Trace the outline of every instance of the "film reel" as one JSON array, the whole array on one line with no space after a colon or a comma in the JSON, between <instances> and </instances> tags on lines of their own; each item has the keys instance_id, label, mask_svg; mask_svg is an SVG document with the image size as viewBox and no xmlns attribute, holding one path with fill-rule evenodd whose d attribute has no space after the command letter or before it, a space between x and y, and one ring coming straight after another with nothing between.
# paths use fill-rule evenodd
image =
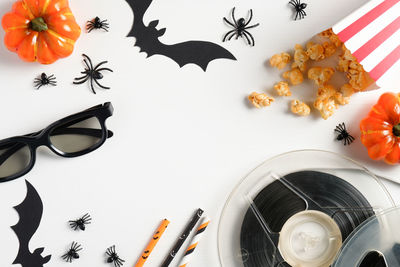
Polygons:
<instances>
[{"instance_id":1,"label":"film reel","mask_svg":"<svg viewBox=\"0 0 400 267\"><path fill-rule=\"evenodd\" d=\"M307 267L330 266L336 257L341 246L357 227L376 213L394 206L393 201L380 180L362 166L348 159L329 152L310 150L287 153L276 157L266 162L254 170L237 186L228 199L221 217L218 235L218 246L221 265L226 267L291 266Z\"/></svg>"},{"instance_id":2,"label":"film reel","mask_svg":"<svg viewBox=\"0 0 400 267\"><path fill-rule=\"evenodd\" d=\"M338 258L332 266L335 267L345 267L349 266L364 267L396 267L400 266L400 232L398 229L400 225L400 208L395 208L384 212L374 217L357 230L357 232L351 235L343 246Z\"/></svg>"}]
</instances>

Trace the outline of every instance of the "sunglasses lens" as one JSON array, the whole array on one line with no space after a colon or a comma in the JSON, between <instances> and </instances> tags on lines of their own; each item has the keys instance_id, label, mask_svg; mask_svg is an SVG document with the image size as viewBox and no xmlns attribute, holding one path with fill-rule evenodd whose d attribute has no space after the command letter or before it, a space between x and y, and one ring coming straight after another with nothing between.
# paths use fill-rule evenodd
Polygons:
<instances>
[{"instance_id":1,"label":"sunglasses lens","mask_svg":"<svg viewBox=\"0 0 400 267\"><path fill-rule=\"evenodd\" d=\"M31 161L31 153L29 148L26 144L17 142L9 142L11 143L0 145L0 183L1 179L5 179L12 176L20 173L26 169L29 165Z\"/></svg>"},{"instance_id":2,"label":"sunglasses lens","mask_svg":"<svg viewBox=\"0 0 400 267\"><path fill-rule=\"evenodd\" d=\"M101 125L99 121L96 117L88 117L66 123L52 130L50 134L50 141L55 148L60 151L66 153L72 153L81 152L91 148L95 146L104 139L104 134Z\"/></svg>"}]
</instances>

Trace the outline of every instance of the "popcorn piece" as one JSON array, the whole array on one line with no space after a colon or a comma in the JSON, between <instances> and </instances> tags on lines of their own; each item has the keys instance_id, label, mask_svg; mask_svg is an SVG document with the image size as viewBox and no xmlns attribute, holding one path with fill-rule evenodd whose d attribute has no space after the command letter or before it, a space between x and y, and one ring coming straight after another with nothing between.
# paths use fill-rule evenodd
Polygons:
<instances>
[{"instance_id":1,"label":"popcorn piece","mask_svg":"<svg viewBox=\"0 0 400 267\"><path fill-rule=\"evenodd\" d=\"M342 46L343 54L339 57L339 61L337 69L340 71L344 72L348 72L350 70L350 66L355 67L357 68L358 67L354 64L358 62L357 61L355 57L351 54L350 50L348 50L344 45Z\"/></svg>"},{"instance_id":2,"label":"popcorn piece","mask_svg":"<svg viewBox=\"0 0 400 267\"><path fill-rule=\"evenodd\" d=\"M326 68L318 67L314 67L308 70L308 78L315 81L315 82L318 86L322 86L326 84L331 78L335 72L335 70L334 69L330 67Z\"/></svg>"},{"instance_id":3,"label":"popcorn piece","mask_svg":"<svg viewBox=\"0 0 400 267\"><path fill-rule=\"evenodd\" d=\"M322 45L313 43L314 42L309 42L307 45L307 55L308 55L310 59L317 61L325 59L325 53L324 48Z\"/></svg>"},{"instance_id":4,"label":"popcorn piece","mask_svg":"<svg viewBox=\"0 0 400 267\"><path fill-rule=\"evenodd\" d=\"M270 106L272 102L274 102L275 99L266 95L267 94L254 92L252 94L248 96L248 98L251 104L253 104L256 108L267 107L265 106Z\"/></svg>"},{"instance_id":5,"label":"popcorn piece","mask_svg":"<svg viewBox=\"0 0 400 267\"><path fill-rule=\"evenodd\" d=\"M301 84L304 80L304 78L302 73L298 68L294 68L296 69L293 69L284 73L283 74L283 78L284 78L290 81L292 85L296 85Z\"/></svg>"},{"instance_id":6,"label":"popcorn piece","mask_svg":"<svg viewBox=\"0 0 400 267\"><path fill-rule=\"evenodd\" d=\"M349 84L346 84L341 87L340 92L338 92L335 94L335 98L337 102L341 105L345 105L349 103L350 102L350 98L354 93L355 91L353 87Z\"/></svg>"},{"instance_id":7,"label":"popcorn piece","mask_svg":"<svg viewBox=\"0 0 400 267\"><path fill-rule=\"evenodd\" d=\"M330 57L334 54L335 54L337 48L333 43L329 42L324 42L322 46L323 46L324 50L324 54L325 58L329 58Z\"/></svg>"},{"instance_id":8,"label":"popcorn piece","mask_svg":"<svg viewBox=\"0 0 400 267\"><path fill-rule=\"evenodd\" d=\"M337 47L339 47L343 44L340 40L338 36L335 34L334 33L332 29L327 29L329 30L324 31L319 34L319 36L327 38L329 38L332 43Z\"/></svg>"},{"instance_id":9,"label":"popcorn piece","mask_svg":"<svg viewBox=\"0 0 400 267\"><path fill-rule=\"evenodd\" d=\"M333 115L338 108L338 105L336 104L334 99L326 99L322 101L322 108L320 109L319 110L322 117L322 118L326 120Z\"/></svg>"},{"instance_id":10,"label":"popcorn piece","mask_svg":"<svg viewBox=\"0 0 400 267\"><path fill-rule=\"evenodd\" d=\"M275 55L271 57L270 61L270 65L273 67L275 67L280 70L286 67L286 65L290 62L291 58L291 56L287 53L282 53L280 54L275 54Z\"/></svg>"},{"instance_id":11,"label":"popcorn piece","mask_svg":"<svg viewBox=\"0 0 400 267\"><path fill-rule=\"evenodd\" d=\"M292 94L290 90L289 84L286 82L280 81L282 82L277 83L274 87L279 96L291 96Z\"/></svg>"},{"instance_id":12,"label":"popcorn piece","mask_svg":"<svg viewBox=\"0 0 400 267\"><path fill-rule=\"evenodd\" d=\"M327 119L334 114L334 112L338 109L338 105L336 104L335 100L337 93L338 93L334 87L330 85L325 85L327 86L319 87L317 97L314 103L314 107L318 110L319 110L321 115L323 119Z\"/></svg>"},{"instance_id":13,"label":"popcorn piece","mask_svg":"<svg viewBox=\"0 0 400 267\"><path fill-rule=\"evenodd\" d=\"M292 64L292 68L298 68L303 72L307 69L307 65L306 64L309 59L309 57L306 51L304 51L302 46L300 44L296 44L295 47L294 59L294 63Z\"/></svg>"},{"instance_id":14,"label":"popcorn piece","mask_svg":"<svg viewBox=\"0 0 400 267\"><path fill-rule=\"evenodd\" d=\"M291 103L291 109L292 113L296 114L300 116L307 116L309 115L311 110L309 106L306 104L298 100L293 100Z\"/></svg>"}]
</instances>

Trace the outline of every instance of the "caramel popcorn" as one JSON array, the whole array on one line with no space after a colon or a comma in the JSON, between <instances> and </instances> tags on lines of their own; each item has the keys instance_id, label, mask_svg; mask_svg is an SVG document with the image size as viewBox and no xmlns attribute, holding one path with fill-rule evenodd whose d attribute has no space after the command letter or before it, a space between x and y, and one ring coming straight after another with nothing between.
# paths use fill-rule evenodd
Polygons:
<instances>
[{"instance_id":1,"label":"caramel popcorn","mask_svg":"<svg viewBox=\"0 0 400 267\"><path fill-rule=\"evenodd\" d=\"M293 100L291 103L291 109L292 113L296 114L300 116L307 116L309 115L311 111L310 107L306 104L298 100Z\"/></svg>"},{"instance_id":2,"label":"caramel popcorn","mask_svg":"<svg viewBox=\"0 0 400 267\"><path fill-rule=\"evenodd\" d=\"M337 48L333 43L329 42L324 42L322 45L324 49L324 57L327 58L331 57L334 53L335 54Z\"/></svg>"},{"instance_id":3,"label":"caramel popcorn","mask_svg":"<svg viewBox=\"0 0 400 267\"><path fill-rule=\"evenodd\" d=\"M324 99L322 102L321 109L317 109L320 111L321 117L325 120L326 120L333 115L338 108L338 105L336 104L334 99Z\"/></svg>"},{"instance_id":4,"label":"caramel popcorn","mask_svg":"<svg viewBox=\"0 0 400 267\"><path fill-rule=\"evenodd\" d=\"M373 82L370 77L366 72L363 67L345 46L345 45L342 46L343 54L339 58L339 63L337 69L340 71L345 72L348 79L349 79L349 83L352 87L354 89L358 91L363 91Z\"/></svg>"},{"instance_id":5,"label":"caramel popcorn","mask_svg":"<svg viewBox=\"0 0 400 267\"><path fill-rule=\"evenodd\" d=\"M301 84L304 80L304 78L302 73L298 68L294 68L296 69L293 69L284 73L283 74L283 78L284 78L290 81L292 85L296 85Z\"/></svg>"},{"instance_id":6,"label":"caramel popcorn","mask_svg":"<svg viewBox=\"0 0 400 267\"><path fill-rule=\"evenodd\" d=\"M304 74L307 70L307 78L314 81L318 88L317 96L314 100L313 107L319 111L323 119L327 119L334 114L340 105L347 105L350 101L350 97L356 92L365 90L373 81L369 74L340 40L338 36L334 33L331 28L319 34L319 36L326 39L320 43L308 42L305 49L300 43L295 45L293 58L292 69L283 73L283 78L289 82L281 81L273 86L279 96L292 96L289 85L296 85L301 84L304 80ZM335 73L335 67L321 67L319 66L308 68L309 60L319 61L333 56L339 57L336 69L344 74L348 78L348 83L344 85L338 90L329 83ZM291 101L291 109L292 113L302 116L306 116L310 114L312 107L298 100ZM272 56L270 60L271 65L280 69L284 68L290 61L290 55L283 53ZM253 93L249 98L253 105L260 107L265 100L267 106L273 101L264 94ZM337 48L341 48L342 54L338 56L336 54Z\"/></svg>"},{"instance_id":7,"label":"caramel popcorn","mask_svg":"<svg viewBox=\"0 0 400 267\"><path fill-rule=\"evenodd\" d=\"M319 86L325 85L331 78L335 72L335 70L334 69L330 67L326 68L318 67L314 67L308 70L308 78L315 81L315 83Z\"/></svg>"},{"instance_id":8,"label":"caramel popcorn","mask_svg":"<svg viewBox=\"0 0 400 267\"><path fill-rule=\"evenodd\" d=\"M292 64L292 68L298 68L303 72L306 70L307 66L306 64L309 59L309 57L306 51L304 51L302 46L300 44L296 44L295 46L294 59L294 63Z\"/></svg>"},{"instance_id":9,"label":"caramel popcorn","mask_svg":"<svg viewBox=\"0 0 400 267\"><path fill-rule=\"evenodd\" d=\"M338 105L336 103L337 90L332 86L330 85L325 85L327 86L319 87L317 97L314 103L314 107L319 111L323 119L327 119L334 114L334 112L338 109Z\"/></svg>"},{"instance_id":10,"label":"caramel popcorn","mask_svg":"<svg viewBox=\"0 0 400 267\"><path fill-rule=\"evenodd\" d=\"M346 84L341 87L340 92L338 92L335 94L335 98L337 102L341 105L345 105L349 103L350 102L350 98L354 93L355 91L353 87L349 84Z\"/></svg>"},{"instance_id":11,"label":"caramel popcorn","mask_svg":"<svg viewBox=\"0 0 400 267\"><path fill-rule=\"evenodd\" d=\"M286 65L290 62L291 58L291 56L287 53L282 53L280 54L275 54L275 55L271 57L270 61L270 65L273 67L275 67L280 70L286 67Z\"/></svg>"},{"instance_id":12,"label":"caramel popcorn","mask_svg":"<svg viewBox=\"0 0 400 267\"><path fill-rule=\"evenodd\" d=\"M286 82L280 81L282 82L277 83L274 87L279 96L291 96L292 94L290 90L289 84Z\"/></svg>"},{"instance_id":13,"label":"caramel popcorn","mask_svg":"<svg viewBox=\"0 0 400 267\"><path fill-rule=\"evenodd\" d=\"M251 104L253 104L256 108L267 107L265 106L270 106L273 101L274 103L274 98L270 97L263 93L261 93L253 92L252 94L248 96L248 98Z\"/></svg>"},{"instance_id":14,"label":"caramel popcorn","mask_svg":"<svg viewBox=\"0 0 400 267\"><path fill-rule=\"evenodd\" d=\"M307 45L307 55L308 55L310 59L317 61L325 59L325 54L324 47L320 44L316 44L312 42L309 42Z\"/></svg>"},{"instance_id":15,"label":"caramel popcorn","mask_svg":"<svg viewBox=\"0 0 400 267\"><path fill-rule=\"evenodd\" d=\"M340 40L338 36L335 34L334 33L332 29L327 29L329 30L324 31L319 34L319 36L327 38L329 38L332 43L337 47L339 47L343 44Z\"/></svg>"}]
</instances>

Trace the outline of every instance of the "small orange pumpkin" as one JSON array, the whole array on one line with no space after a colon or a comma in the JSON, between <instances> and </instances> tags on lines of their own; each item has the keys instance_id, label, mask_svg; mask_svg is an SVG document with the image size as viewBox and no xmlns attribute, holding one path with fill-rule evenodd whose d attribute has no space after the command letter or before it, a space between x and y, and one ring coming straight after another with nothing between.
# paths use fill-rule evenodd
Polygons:
<instances>
[{"instance_id":1,"label":"small orange pumpkin","mask_svg":"<svg viewBox=\"0 0 400 267\"><path fill-rule=\"evenodd\" d=\"M361 121L360 127L361 131L361 142L367 147L369 156L375 160L379 160L384 159L387 163L392 164L400 163L400 94L388 93L384 93L380 98L377 104L372 109L367 117Z\"/></svg>"},{"instance_id":2,"label":"small orange pumpkin","mask_svg":"<svg viewBox=\"0 0 400 267\"><path fill-rule=\"evenodd\" d=\"M6 33L4 40L6 46L10 51L18 53L19 57L25 61L32 62L36 61L42 64L50 64L61 58L69 56L73 51L75 42L80 36L81 30L74 17L69 7L68 0L21 0L14 3L12 11L4 15L2 19L2 26Z\"/></svg>"}]
</instances>

